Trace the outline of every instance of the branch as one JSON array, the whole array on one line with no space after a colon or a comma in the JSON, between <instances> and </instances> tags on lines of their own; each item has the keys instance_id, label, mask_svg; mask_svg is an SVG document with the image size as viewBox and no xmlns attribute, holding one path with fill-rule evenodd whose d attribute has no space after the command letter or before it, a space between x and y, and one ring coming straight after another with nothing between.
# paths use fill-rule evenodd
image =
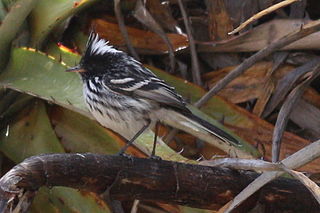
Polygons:
<instances>
[{"instance_id":1,"label":"branch","mask_svg":"<svg viewBox=\"0 0 320 213\"><path fill-rule=\"evenodd\" d=\"M65 186L83 190L95 192L100 194L107 190L112 199L121 201L134 199L143 200L149 200L166 203L186 205L193 207L217 210L229 201L258 176L257 173L246 171L238 171L225 168L213 167L180 163L161 160L144 159L140 158L91 154L47 154L29 158L15 167L0 179L0 212L13 208L17 208L17 203L24 207L29 206L35 191L42 186ZM301 212L307 207L310 212L317 212L319 208L317 202L306 188L300 182L290 179L278 178L265 186L239 207L239 212L246 212L252 208L258 203L265 206L270 212L275 211ZM26 193L30 198L25 198Z\"/></svg>"}]
</instances>

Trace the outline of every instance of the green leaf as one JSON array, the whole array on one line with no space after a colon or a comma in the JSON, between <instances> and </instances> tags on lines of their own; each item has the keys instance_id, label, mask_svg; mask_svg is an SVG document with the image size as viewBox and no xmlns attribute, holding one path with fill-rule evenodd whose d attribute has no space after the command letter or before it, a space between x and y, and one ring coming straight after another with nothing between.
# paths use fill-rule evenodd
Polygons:
<instances>
[{"instance_id":1,"label":"green leaf","mask_svg":"<svg viewBox=\"0 0 320 213\"><path fill-rule=\"evenodd\" d=\"M64 152L64 150L52 129L49 119L46 112L45 105L40 101L36 101L27 108L21 112L18 117L17 121L11 123L8 128L4 129L0 132L0 150L7 156L12 160L17 163L22 161L26 158L35 155L43 153L57 153Z\"/></svg>"},{"instance_id":2,"label":"green leaf","mask_svg":"<svg viewBox=\"0 0 320 213\"><path fill-rule=\"evenodd\" d=\"M78 0L76 1L72 0L46 1L40 0L32 12L30 22L32 30L32 47L41 47L43 42L51 31L64 22L68 18L75 14L81 10L91 5L98 0Z\"/></svg>"},{"instance_id":3,"label":"green leaf","mask_svg":"<svg viewBox=\"0 0 320 213\"><path fill-rule=\"evenodd\" d=\"M80 55L72 52L71 50L63 46L60 46L54 43L50 43L47 48L47 53L51 55L49 56L52 56L57 59L63 61L63 63L69 66L74 66L78 64L80 60Z\"/></svg>"},{"instance_id":4,"label":"green leaf","mask_svg":"<svg viewBox=\"0 0 320 213\"><path fill-rule=\"evenodd\" d=\"M7 90L7 92L5 92L1 98L0 107L0 115L2 115L8 108L17 98L17 97L19 94L18 92L11 90Z\"/></svg>"},{"instance_id":5,"label":"green leaf","mask_svg":"<svg viewBox=\"0 0 320 213\"><path fill-rule=\"evenodd\" d=\"M2 22L0 26L0 72L5 66L7 62L9 53L10 53L10 48L12 40L14 39L18 31L35 5L38 0L19 0L10 8L10 12L6 15Z\"/></svg>"},{"instance_id":6,"label":"green leaf","mask_svg":"<svg viewBox=\"0 0 320 213\"><path fill-rule=\"evenodd\" d=\"M212 213L216 211L211 210L207 210L203 209L193 208L185 206L180 206L180 209L181 213Z\"/></svg>"},{"instance_id":7,"label":"green leaf","mask_svg":"<svg viewBox=\"0 0 320 213\"><path fill-rule=\"evenodd\" d=\"M0 21L2 22L7 13L4 5L2 1L0 0Z\"/></svg>"},{"instance_id":8,"label":"green leaf","mask_svg":"<svg viewBox=\"0 0 320 213\"><path fill-rule=\"evenodd\" d=\"M32 49L18 48L14 48L12 52L10 61L5 71L0 76L0 85L30 94L63 106L86 115L89 115L83 101L82 86L79 76L74 73L66 73L65 71L67 67L59 62L53 57L49 57L42 53L36 52Z\"/></svg>"},{"instance_id":9,"label":"green leaf","mask_svg":"<svg viewBox=\"0 0 320 213\"><path fill-rule=\"evenodd\" d=\"M55 187L49 190L48 188L42 187L37 194L32 204L31 211L33 213L55 213L59 212L66 213L82 212L84 213L88 212L97 213L106 213L110 212L106 205L98 196L93 193L85 192L80 192L79 190L63 187Z\"/></svg>"},{"instance_id":10,"label":"green leaf","mask_svg":"<svg viewBox=\"0 0 320 213\"><path fill-rule=\"evenodd\" d=\"M9 122L15 118L17 114L18 113L27 106L34 97L33 97L29 95L18 93L19 94L14 102L7 107L6 107L4 111L0 110L0 121L1 121L0 125L0 129L2 129L7 126ZM5 104L5 102L3 101L1 101L0 106L0 108L3 108ZM5 96L4 99L6 98Z\"/></svg>"},{"instance_id":11,"label":"green leaf","mask_svg":"<svg viewBox=\"0 0 320 213\"><path fill-rule=\"evenodd\" d=\"M54 129L65 149L71 152L88 152L104 154L113 154L117 153L120 149L119 145L116 140L122 140L109 131L104 128L95 121L88 118L80 114L64 108L60 107L54 107L50 114L51 119L54 125Z\"/></svg>"}]
</instances>

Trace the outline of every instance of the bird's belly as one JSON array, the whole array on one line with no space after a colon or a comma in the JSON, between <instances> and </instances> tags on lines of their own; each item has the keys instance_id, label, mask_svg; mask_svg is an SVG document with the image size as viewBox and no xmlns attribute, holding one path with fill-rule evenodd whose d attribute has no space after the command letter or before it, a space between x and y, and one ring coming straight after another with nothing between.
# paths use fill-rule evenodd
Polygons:
<instances>
[{"instance_id":1,"label":"bird's belly","mask_svg":"<svg viewBox=\"0 0 320 213\"><path fill-rule=\"evenodd\" d=\"M95 119L103 126L114 131L122 136L128 140L129 140L140 130L146 125L150 122L150 128L153 128L156 122L162 120L166 117L170 116L169 111L162 108L156 102L144 99L136 99L128 97L123 97L113 92L103 93L106 95L101 97L89 91L84 86L84 93L85 101L89 110L92 114Z\"/></svg>"},{"instance_id":2,"label":"bird's belly","mask_svg":"<svg viewBox=\"0 0 320 213\"><path fill-rule=\"evenodd\" d=\"M103 126L114 131L129 140L145 125L150 121L153 123L150 114L153 110L150 108L154 107L149 104L150 103L145 103L140 100L128 99L130 100L124 99L126 100L118 99L119 100L113 99L109 103L107 98L99 98L94 94L84 93L86 99L86 103L89 110L95 119Z\"/></svg>"},{"instance_id":3,"label":"bird's belly","mask_svg":"<svg viewBox=\"0 0 320 213\"><path fill-rule=\"evenodd\" d=\"M143 126L147 124L147 120L143 118L145 117L138 118L137 115L129 111L127 112L122 111L120 112L110 109L109 108L108 113L101 113L95 110L91 111L92 114L99 123L103 126L114 131L115 132L119 134L128 140L130 140Z\"/></svg>"}]
</instances>

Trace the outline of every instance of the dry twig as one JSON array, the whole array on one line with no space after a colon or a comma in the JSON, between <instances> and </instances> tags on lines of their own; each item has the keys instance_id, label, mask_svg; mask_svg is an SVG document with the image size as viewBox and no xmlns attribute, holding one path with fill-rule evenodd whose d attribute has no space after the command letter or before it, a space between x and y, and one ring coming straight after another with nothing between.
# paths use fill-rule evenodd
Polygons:
<instances>
[{"instance_id":1,"label":"dry twig","mask_svg":"<svg viewBox=\"0 0 320 213\"><path fill-rule=\"evenodd\" d=\"M302 81L298 86L291 91L286 100L281 108L277 118L273 134L272 147L272 162L276 162L279 161L281 143L281 139L290 116L290 114L296 102L297 102L304 92L306 88L320 73L319 71L320 63L318 63L313 69L313 70L306 74L307 78Z\"/></svg>"},{"instance_id":2,"label":"dry twig","mask_svg":"<svg viewBox=\"0 0 320 213\"><path fill-rule=\"evenodd\" d=\"M193 82L197 84L198 85L202 85L201 77L200 72L200 68L197 53L196 49L195 44L191 30L191 28L184 6L182 2L182 0L178 0L179 5L184 22L184 23L187 33L189 41L190 49L191 53L192 65L192 70Z\"/></svg>"},{"instance_id":3,"label":"dry twig","mask_svg":"<svg viewBox=\"0 0 320 213\"><path fill-rule=\"evenodd\" d=\"M273 163L261 160L237 159L239 158L223 158L225 159L220 159L208 161L204 161L200 162L201 165L225 167L239 170L239 169L243 170L247 170L270 171L283 171L290 174L291 175L302 183L312 194L318 202L320 205L320 187L306 176L303 173L289 169L282 164L280 163ZM222 209L223 209L230 205L232 203L227 203Z\"/></svg>"},{"instance_id":4,"label":"dry twig","mask_svg":"<svg viewBox=\"0 0 320 213\"><path fill-rule=\"evenodd\" d=\"M301 172L296 171L283 167L284 170L292 176L301 182L312 194L318 202L320 205L320 187L314 182Z\"/></svg>"},{"instance_id":5,"label":"dry twig","mask_svg":"<svg viewBox=\"0 0 320 213\"><path fill-rule=\"evenodd\" d=\"M128 31L127 33L126 27L124 23L124 19L121 11L120 4L120 0L114 0L114 9L116 17L117 17L119 28L123 36L126 43L128 49L130 53L135 59L140 60L139 56L133 47L129 38Z\"/></svg>"},{"instance_id":6,"label":"dry twig","mask_svg":"<svg viewBox=\"0 0 320 213\"><path fill-rule=\"evenodd\" d=\"M271 6L266 9L261 11L258 13L254 15L250 18L244 22L238 27L232 31L227 34L232 35L239 32L253 22L266 15L270 13L275 11L276 10L289 5L295 2L300 1L298 0L287 0L280 2Z\"/></svg>"},{"instance_id":7,"label":"dry twig","mask_svg":"<svg viewBox=\"0 0 320 213\"><path fill-rule=\"evenodd\" d=\"M254 193L257 191L266 184L284 173L284 171L274 171L270 172L265 172L263 173L257 178L252 182L234 198L232 203L229 206L225 213L229 213L247 199ZM319 157L320 155L320 140L314 142L306 147L293 154L281 161L281 162L286 168L293 169L298 168L306 164Z\"/></svg>"},{"instance_id":8,"label":"dry twig","mask_svg":"<svg viewBox=\"0 0 320 213\"><path fill-rule=\"evenodd\" d=\"M136 7L134 13L134 17L143 24L160 36L167 46L169 51L170 65L170 71L173 72L175 68L175 60L174 49L171 42L168 37L167 35L162 28L156 21L146 8L144 4L143 4L141 0L138 0L136 3Z\"/></svg>"}]
</instances>

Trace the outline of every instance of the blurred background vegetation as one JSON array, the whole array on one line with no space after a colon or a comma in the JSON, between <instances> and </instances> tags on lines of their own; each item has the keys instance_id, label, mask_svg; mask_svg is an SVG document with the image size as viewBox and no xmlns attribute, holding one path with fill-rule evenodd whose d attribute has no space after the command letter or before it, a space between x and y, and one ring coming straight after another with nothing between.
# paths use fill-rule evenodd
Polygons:
<instances>
[{"instance_id":1,"label":"blurred background vegetation","mask_svg":"<svg viewBox=\"0 0 320 213\"><path fill-rule=\"evenodd\" d=\"M301 24L320 17L319 3L315 0L302 0L267 15L251 24L238 34L232 35L227 34L254 14L279 2L274 0L182 0L81 0L0 0L0 165L2 174L29 156L46 153L90 152L108 154L116 153L124 143L120 136L102 127L91 118L84 105L82 95L82 85L77 74L64 72L67 67L77 64L83 51L89 32L93 29L115 46L140 60L160 77L176 88L179 93L191 104L195 103L215 84L248 57L292 31L300 28ZM202 113L203 118L224 128L240 138L243 146L235 147L252 157L262 156L267 160L271 160L271 148L272 134L279 109L289 93L299 82L300 78L308 71L319 63L319 44L320 33L315 33L272 54L249 69L242 75L234 80L194 113ZM315 79L307 89L290 114L290 119L283 137L280 158L287 156L300 149L319 137L320 133L320 112L319 79ZM37 195L30 212L109 212L108 208L96 194L61 187L47 188L43 187ZM161 144L156 153L164 159L187 162L201 158L206 159L230 154L198 139L184 131L177 132L167 144ZM138 212L210 212L184 207L148 202L140 202ZM129 150L131 154L142 157L148 154L152 145L152 133L146 133L138 140L137 145ZM319 159L301 169L316 176L320 172ZM173 130L164 124L160 130L163 137ZM129 212L133 201L125 204Z\"/></svg>"}]
</instances>

